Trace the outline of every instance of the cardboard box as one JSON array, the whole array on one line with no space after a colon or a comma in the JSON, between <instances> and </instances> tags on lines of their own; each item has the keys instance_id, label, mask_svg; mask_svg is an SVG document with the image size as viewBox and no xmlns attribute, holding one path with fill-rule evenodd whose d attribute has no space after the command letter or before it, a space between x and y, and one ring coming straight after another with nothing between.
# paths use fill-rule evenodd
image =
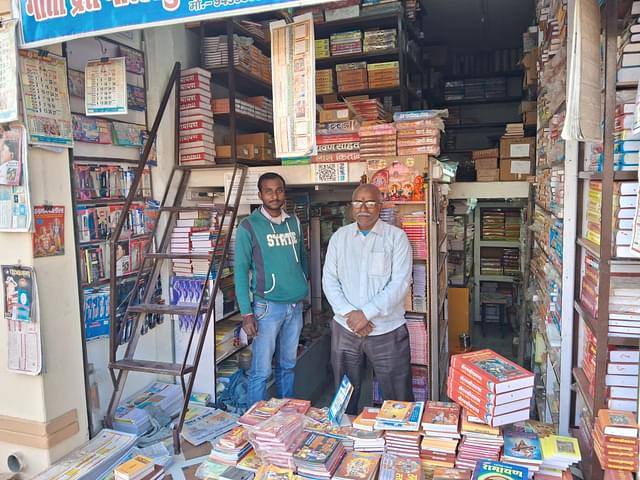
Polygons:
<instances>
[{"instance_id":1,"label":"cardboard box","mask_svg":"<svg viewBox=\"0 0 640 480\"><path fill-rule=\"evenodd\" d=\"M273 148L274 144L273 136L269 133L255 133L251 134L240 134L236 135L236 145L256 145L260 147L269 147ZM230 135L225 135L224 140L226 144L230 144L231 140Z\"/></svg>"},{"instance_id":2,"label":"cardboard box","mask_svg":"<svg viewBox=\"0 0 640 480\"><path fill-rule=\"evenodd\" d=\"M353 112L348 108L339 108L341 109L323 110L319 111L319 122L322 123L338 122L346 120L349 120L353 118Z\"/></svg>"},{"instance_id":3,"label":"cardboard box","mask_svg":"<svg viewBox=\"0 0 640 480\"><path fill-rule=\"evenodd\" d=\"M477 182L491 182L499 180L500 172L501 171L497 168L493 169L477 170L476 171Z\"/></svg>"},{"instance_id":4,"label":"cardboard box","mask_svg":"<svg viewBox=\"0 0 640 480\"><path fill-rule=\"evenodd\" d=\"M500 158L500 181L525 181L530 174L531 160L527 159L522 159Z\"/></svg>"},{"instance_id":5,"label":"cardboard box","mask_svg":"<svg viewBox=\"0 0 640 480\"><path fill-rule=\"evenodd\" d=\"M535 156L535 137L507 138L502 137L500 141L500 158L523 158L533 160Z\"/></svg>"},{"instance_id":6,"label":"cardboard box","mask_svg":"<svg viewBox=\"0 0 640 480\"><path fill-rule=\"evenodd\" d=\"M259 148L258 146L258 158L256 159L263 161L271 161L275 159L275 152L274 148L270 147L264 147L260 146Z\"/></svg>"},{"instance_id":7,"label":"cardboard box","mask_svg":"<svg viewBox=\"0 0 640 480\"><path fill-rule=\"evenodd\" d=\"M499 155L499 149L497 148L493 148L491 149L473 150L472 153L472 159L477 160L475 159L484 158L495 158L497 159ZM491 168L497 168L497 164L495 167L488 167Z\"/></svg>"},{"instance_id":8,"label":"cardboard box","mask_svg":"<svg viewBox=\"0 0 640 480\"><path fill-rule=\"evenodd\" d=\"M474 162L476 170L490 170L498 168L498 158L476 158Z\"/></svg>"},{"instance_id":9,"label":"cardboard box","mask_svg":"<svg viewBox=\"0 0 640 480\"><path fill-rule=\"evenodd\" d=\"M253 148L253 145L236 145L236 155L237 159L248 160L256 159L259 155L258 147ZM231 145L216 145L216 158L231 158Z\"/></svg>"}]
</instances>

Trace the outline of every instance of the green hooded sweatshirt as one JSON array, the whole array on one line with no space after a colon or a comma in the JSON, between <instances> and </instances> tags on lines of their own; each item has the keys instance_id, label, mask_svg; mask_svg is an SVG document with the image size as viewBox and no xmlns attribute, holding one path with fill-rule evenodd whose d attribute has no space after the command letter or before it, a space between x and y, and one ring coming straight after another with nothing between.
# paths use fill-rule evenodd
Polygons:
<instances>
[{"instance_id":1,"label":"green hooded sweatshirt","mask_svg":"<svg viewBox=\"0 0 640 480\"><path fill-rule=\"evenodd\" d=\"M308 268L307 255L300 223L296 216L292 215L279 224L272 222L264 216L259 208L240 223L237 230L234 264L234 273L236 296L241 314L245 315L252 313L249 291L255 296L278 303L295 303L304 299L308 293ZM251 272L251 285L249 285L249 272Z\"/></svg>"}]
</instances>

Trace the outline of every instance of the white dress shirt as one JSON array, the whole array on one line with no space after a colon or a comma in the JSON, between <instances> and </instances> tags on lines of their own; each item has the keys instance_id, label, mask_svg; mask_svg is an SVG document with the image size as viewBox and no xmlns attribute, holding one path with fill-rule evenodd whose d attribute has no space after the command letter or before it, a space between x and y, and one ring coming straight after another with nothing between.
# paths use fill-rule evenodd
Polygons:
<instances>
[{"instance_id":1,"label":"white dress shirt","mask_svg":"<svg viewBox=\"0 0 640 480\"><path fill-rule=\"evenodd\" d=\"M370 335L380 335L391 331L406 323L404 304L406 295L411 282L412 266L412 250L408 239L404 231L379 219L366 236L360 232L356 222L341 228L331 236L324 263L322 283L324 292L334 311L334 318L339 324L348 329L345 315L354 310L361 310L364 314L375 326Z\"/></svg>"}]
</instances>

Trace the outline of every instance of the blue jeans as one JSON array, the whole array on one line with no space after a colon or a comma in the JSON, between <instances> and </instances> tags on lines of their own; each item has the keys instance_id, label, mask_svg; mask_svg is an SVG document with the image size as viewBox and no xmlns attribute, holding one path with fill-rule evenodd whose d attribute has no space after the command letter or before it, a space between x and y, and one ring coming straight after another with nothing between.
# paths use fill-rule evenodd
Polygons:
<instances>
[{"instance_id":1,"label":"blue jeans","mask_svg":"<svg viewBox=\"0 0 640 480\"><path fill-rule=\"evenodd\" d=\"M252 364L248 382L248 402L250 406L257 401L267 399L267 382L272 372L272 362L275 352L275 372L276 394L278 398L293 397L294 379L294 369L296 364L299 339L302 328L302 301L294 304L277 303L257 298L252 305L258 328L258 335L253 339L252 348Z\"/></svg>"}]
</instances>

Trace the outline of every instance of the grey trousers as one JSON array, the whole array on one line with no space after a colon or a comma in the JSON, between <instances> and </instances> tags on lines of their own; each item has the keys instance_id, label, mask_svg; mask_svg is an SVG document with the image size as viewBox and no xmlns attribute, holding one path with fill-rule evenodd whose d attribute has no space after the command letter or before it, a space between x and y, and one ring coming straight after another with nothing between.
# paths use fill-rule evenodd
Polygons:
<instances>
[{"instance_id":1,"label":"grey trousers","mask_svg":"<svg viewBox=\"0 0 640 480\"><path fill-rule=\"evenodd\" d=\"M372 366L376 377L381 387L383 400L413 401L412 378L411 372L409 335L406 324L385 334L375 336L359 337L333 320L332 322L331 359L336 389L345 373L354 387L354 391L346 411L347 414L356 415L359 401L365 356Z\"/></svg>"}]
</instances>

